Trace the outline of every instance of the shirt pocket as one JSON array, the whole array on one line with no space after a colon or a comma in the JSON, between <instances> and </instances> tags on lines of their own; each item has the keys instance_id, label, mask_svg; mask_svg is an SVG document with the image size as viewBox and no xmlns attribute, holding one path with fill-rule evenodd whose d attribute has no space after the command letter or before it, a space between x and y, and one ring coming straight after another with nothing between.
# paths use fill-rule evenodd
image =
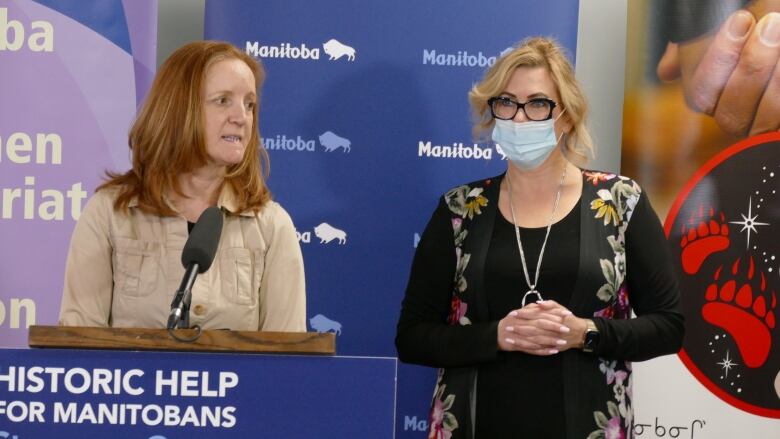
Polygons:
<instances>
[{"instance_id":1,"label":"shirt pocket","mask_svg":"<svg viewBox=\"0 0 780 439\"><path fill-rule=\"evenodd\" d=\"M230 302L237 304L255 306L258 298L258 291L262 274L262 259L259 251L243 248L227 248L220 257L220 271L222 295Z\"/></svg>"},{"instance_id":2,"label":"shirt pocket","mask_svg":"<svg viewBox=\"0 0 780 439\"><path fill-rule=\"evenodd\" d=\"M126 238L117 238L115 242L114 259L113 263L114 269L114 293L131 297L144 297L152 294L158 283L159 272L161 268L160 259L160 245L157 243Z\"/></svg>"}]
</instances>

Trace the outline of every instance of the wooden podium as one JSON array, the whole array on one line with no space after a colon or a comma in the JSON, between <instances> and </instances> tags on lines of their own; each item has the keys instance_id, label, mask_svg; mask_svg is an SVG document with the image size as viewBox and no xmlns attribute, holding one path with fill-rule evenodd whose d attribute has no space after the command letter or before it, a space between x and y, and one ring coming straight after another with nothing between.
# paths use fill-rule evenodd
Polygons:
<instances>
[{"instance_id":1,"label":"wooden podium","mask_svg":"<svg viewBox=\"0 0 780 439\"><path fill-rule=\"evenodd\" d=\"M130 350L165 351L258 353L324 355L335 355L335 333L238 331L222 330L204 330L198 339L192 342L182 342L171 337L166 329L74 327L60 326L31 326L29 330L28 343L31 348ZM184 338L191 338L196 332L191 329L176 329L177 334Z\"/></svg>"}]
</instances>

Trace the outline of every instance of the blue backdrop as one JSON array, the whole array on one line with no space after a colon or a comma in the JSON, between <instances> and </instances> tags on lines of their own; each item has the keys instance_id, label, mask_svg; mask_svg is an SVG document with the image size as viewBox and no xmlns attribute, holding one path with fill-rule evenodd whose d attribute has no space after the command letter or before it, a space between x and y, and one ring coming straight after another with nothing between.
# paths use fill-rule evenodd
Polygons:
<instances>
[{"instance_id":1,"label":"blue backdrop","mask_svg":"<svg viewBox=\"0 0 780 439\"><path fill-rule=\"evenodd\" d=\"M396 2L269 0L262 1L222 0L206 2L205 38L230 41L262 61L268 73L261 100L260 131L271 158L270 186L277 200L290 212L299 233L305 261L310 330L336 331L339 355L396 356L393 337L415 245L441 194L453 185L502 172L506 165L491 144L474 144L466 93L502 52L526 36L541 34L555 37L574 54L576 49L578 0L462 2L425 2L402 0ZM427 426L427 408L433 387L434 370L404 365L400 368L397 419L398 437L420 437Z\"/></svg>"}]
</instances>

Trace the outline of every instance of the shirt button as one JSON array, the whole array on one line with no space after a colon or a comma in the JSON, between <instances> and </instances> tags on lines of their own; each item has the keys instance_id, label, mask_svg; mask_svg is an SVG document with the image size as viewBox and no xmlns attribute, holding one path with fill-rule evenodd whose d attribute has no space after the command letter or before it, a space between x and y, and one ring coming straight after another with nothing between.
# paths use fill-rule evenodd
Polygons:
<instances>
[{"instance_id":1,"label":"shirt button","mask_svg":"<svg viewBox=\"0 0 780 439\"><path fill-rule=\"evenodd\" d=\"M205 314L206 312L206 307L200 304L196 305L195 305L193 309L194 314L201 316Z\"/></svg>"}]
</instances>

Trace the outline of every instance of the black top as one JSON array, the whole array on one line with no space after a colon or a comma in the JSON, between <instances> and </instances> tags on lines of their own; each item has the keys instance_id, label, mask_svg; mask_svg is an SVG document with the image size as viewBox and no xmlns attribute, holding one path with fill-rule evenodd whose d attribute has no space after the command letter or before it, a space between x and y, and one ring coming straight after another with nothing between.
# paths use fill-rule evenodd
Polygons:
<instances>
[{"instance_id":1,"label":"black top","mask_svg":"<svg viewBox=\"0 0 780 439\"><path fill-rule=\"evenodd\" d=\"M541 357L514 352L499 352L497 361L481 365L478 374L477 397L477 437L496 437L495 426L507 426L506 419L517 419L512 427L519 437L560 438L565 436L563 415L562 362L560 356ZM486 261L485 284L490 319L497 321L505 317L510 311L521 307L523 295L528 289L518 248L514 225L499 213L496 218ZM561 220L552 226L542 261L537 289L545 300L553 300L565 306L569 301L575 282L578 266L580 218L578 204ZM533 283L539 254L546 232L546 227L538 228L519 228L530 279ZM545 419L543 423L529 423L528 419Z\"/></svg>"},{"instance_id":2,"label":"black top","mask_svg":"<svg viewBox=\"0 0 780 439\"><path fill-rule=\"evenodd\" d=\"M488 322L476 322L466 327L445 327L456 266L451 219L448 211L440 207L436 210L427 226L416 252L398 326L397 347L402 361L437 367L478 366L476 425L477 438L525 437L542 438L566 437L562 364L564 355L583 355L575 349L560 354L542 357L515 352L511 353L498 351L496 324L512 310L520 307L522 296L528 288L525 280L512 224L497 212L485 264L484 284L490 317ZM627 290L652 289L661 297L677 295L675 276L661 225L646 196L642 192L626 232ZM580 248L580 207L582 199L566 217L552 226L541 269L538 289L545 299L553 299L567 307L577 278ZM627 360L639 360L652 357L631 341L641 330L679 332L677 326L668 329L649 321L629 328L624 322L612 321L607 325L595 318L601 332L600 344L595 353L599 357ZM521 237L530 275L532 281L546 228L530 229L521 228ZM664 350L649 344L664 344L669 335L663 332L645 341L647 352ZM458 336L461 342L453 343L449 338ZM431 326L437 320L442 326Z\"/></svg>"}]
</instances>

